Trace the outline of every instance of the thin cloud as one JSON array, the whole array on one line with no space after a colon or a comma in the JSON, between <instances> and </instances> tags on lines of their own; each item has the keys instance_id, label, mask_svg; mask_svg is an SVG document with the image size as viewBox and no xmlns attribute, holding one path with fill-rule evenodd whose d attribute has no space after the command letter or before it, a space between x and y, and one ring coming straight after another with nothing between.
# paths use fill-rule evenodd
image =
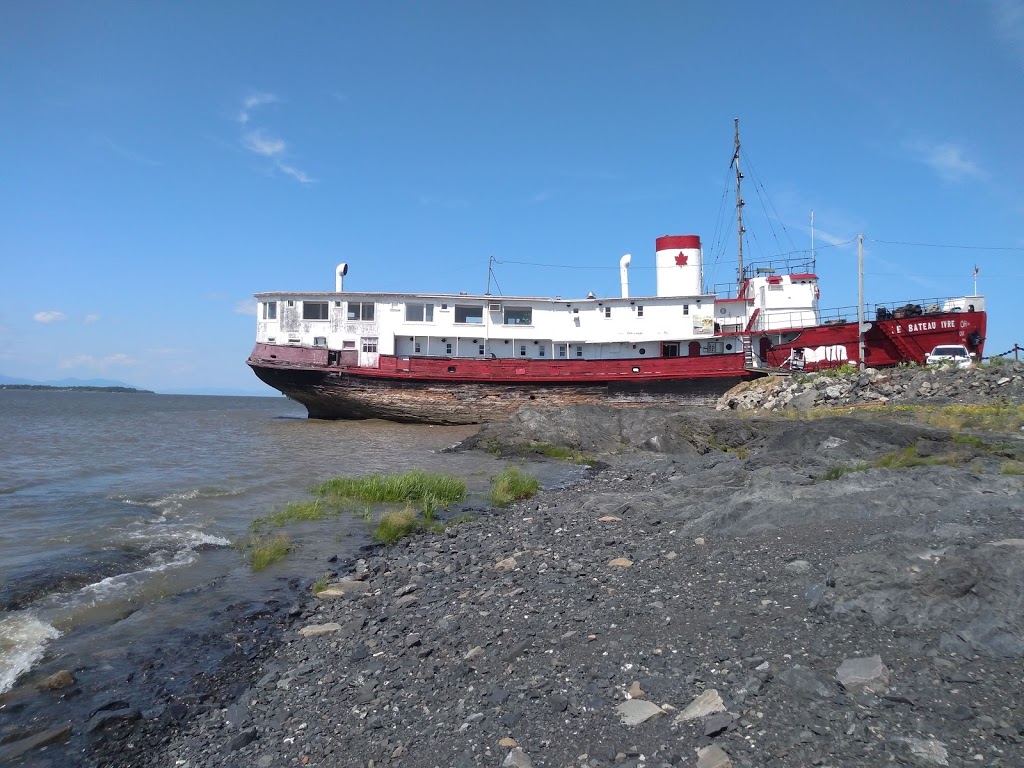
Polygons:
<instances>
[{"instance_id":1,"label":"thin cloud","mask_svg":"<svg viewBox=\"0 0 1024 768\"><path fill-rule=\"evenodd\" d=\"M132 367L138 364L136 360L124 353L117 353L103 357L84 354L63 359L58 364L59 369L84 368L100 371L105 371L110 368L117 368Z\"/></svg>"},{"instance_id":2,"label":"thin cloud","mask_svg":"<svg viewBox=\"0 0 1024 768\"><path fill-rule=\"evenodd\" d=\"M301 183L306 184L314 183L315 180L302 171L281 161L277 161L276 165L279 170L284 173L291 176Z\"/></svg>"},{"instance_id":3,"label":"thin cloud","mask_svg":"<svg viewBox=\"0 0 1024 768\"><path fill-rule=\"evenodd\" d=\"M90 325L95 323L99 321L101 317L100 314L92 313L85 316L84 321L85 324Z\"/></svg>"},{"instance_id":4,"label":"thin cloud","mask_svg":"<svg viewBox=\"0 0 1024 768\"><path fill-rule=\"evenodd\" d=\"M62 312L58 311L38 311L33 316L33 320L40 323L47 324L58 322L66 319L66 315Z\"/></svg>"},{"instance_id":5,"label":"thin cloud","mask_svg":"<svg viewBox=\"0 0 1024 768\"><path fill-rule=\"evenodd\" d=\"M1007 43L1020 62L1024 65L1024 0L989 0L988 4L991 11L995 35Z\"/></svg>"},{"instance_id":6,"label":"thin cloud","mask_svg":"<svg viewBox=\"0 0 1024 768\"><path fill-rule=\"evenodd\" d=\"M242 140L245 147L256 154L267 157L274 157L284 153L287 147L286 143L281 139L273 136L262 130L255 130L244 135Z\"/></svg>"},{"instance_id":7,"label":"thin cloud","mask_svg":"<svg viewBox=\"0 0 1024 768\"><path fill-rule=\"evenodd\" d=\"M238 121L242 124L248 124L251 118L252 111L258 107L270 104L278 103L281 100L275 94L263 92L257 92L250 95L243 100L243 106L237 117Z\"/></svg>"},{"instance_id":8,"label":"thin cloud","mask_svg":"<svg viewBox=\"0 0 1024 768\"><path fill-rule=\"evenodd\" d=\"M161 167L163 163L135 150L122 145L105 136L99 137L99 142L115 154L122 158L137 164L155 167Z\"/></svg>"},{"instance_id":9,"label":"thin cloud","mask_svg":"<svg viewBox=\"0 0 1024 768\"><path fill-rule=\"evenodd\" d=\"M309 184L315 181L309 174L286 161L288 145L284 139L261 127L254 127L241 135L241 144L248 151L263 158L270 159L277 170L303 184ZM276 95L267 93L256 93L243 100L243 107L237 120L243 125L249 125L253 110L263 105L281 101Z\"/></svg>"},{"instance_id":10,"label":"thin cloud","mask_svg":"<svg viewBox=\"0 0 1024 768\"><path fill-rule=\"evenodd\" d=\"M977 163L967 157L964 148L950 142L934 143L922 141L910 142L907 147L914 159L925 164L943 179L950 182L960 182L972 180L983 180L988 176Z\"/></svg>"},{"instance_id":11,"label":"thin cloud","mask_svg":"<svg viewBox=\"0 0 1024 768\"><path fill-rule=\"evenodd\" d=\"M550 200L554 195L554 191L549 189L537 192L530 197L529 201L534 204L541 204Z\"/></svg>"},{"instance_id":12,"label":"thin cloud","mask_svg":"<svg viewBox=\"0 0 1024 768\"><path fill-rule=\"evenodd\" d=\"M235 313L246 315L256 315L257 311L257 302L253 299L246 299L236 303L234 310Z\"/></svg>"}]
</instances>

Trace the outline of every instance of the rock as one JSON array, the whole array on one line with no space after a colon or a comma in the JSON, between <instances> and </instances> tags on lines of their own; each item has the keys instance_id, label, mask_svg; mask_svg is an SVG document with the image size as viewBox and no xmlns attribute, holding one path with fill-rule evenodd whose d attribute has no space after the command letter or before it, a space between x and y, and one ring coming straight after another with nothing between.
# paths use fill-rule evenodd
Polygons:
<instances>
[{"instance_id":1,"label":"rock","mask_svg":"<svg viewBox=\"0 0 1024 768\"><path fill-rule=\"evenodd\" d=\"M606 515L599 518L598 519L599 522L621 522L621 518L609 515Z\"/></svg>"},{"instance_id":2,"label":"rock","mask_svg":"<svg viewBox=\"0 0 1024 768\"><path fill-rule=\"evenodd\" d=\"M631 698L635 699L644 698L646 694L641 687L639 681L634 681L627 691L627 695Z\"/></svg>"},{"instance_id":3,"label":"rock","mask_svg":"<svg viewBox=\"0 0 1024 768\"><path fill-rule=\"evenodd\" d=\"M495 563L494 569L499 570L514 570L517 566L517 561L512 557L508 557Z\"/></svg>"},{"instance_id":4,"label":"rock","mask_svg":"<svg viewBox=\"0 0 1024 768\"><path fill-rule=\"evenodd\" d=\"M793 667L779 674L776 679L801 694L814 698L828 698L832 696L834 691L826 685L811 671L799 665Z\"/></svg>"},{"instance_id":5,"label":"rock","mask_svg":"<svg viewBox=\"0 0 1024 768\"><path fill-rule=\"evenodd\" d=\"M111 724L125 722L131 722L137 720L142 716L138 709L130 708L126 708L110 710L103 710L92 717L86 725L86 731L92 733L104 729Z\"/></svg>"},{"instance_id":6,"label":"rock","mask_svg":"<svg viewBox=\"0 0 1024 768\"><path fill-rule=\"evenodd\" d=\"M727 712L723 712L710 715L704 720L704 735L708 737L712 737L725 731L731 727L735 721L735 717Z\"/></svg>"},{"instance_id":7,"label":"rock","mask_svg":"<svg viewBox=\"0 0 1024 768\"><path fill-rule=\"evenodd\" d=\"M697 753L698 755L697 768L731 768L732 762L727 753L715 744L710 746L698 749Z\"/></svg>"},{"instance_id":8,"label":"rock","mask_svg":"<svg viewBox=\"0 0 1024 768\"><path fill-rule=\"evenodd\" d=\"M632 566L634 562L624 557L622 557L612 559L608 563L608 567L618 567L627 568Z\"/></svg>"},{"instance_id":9,"label":"rock","mask_svg":"<svg viewBox=\"0 0 1024 768\"><path fill-rule=\"evenodd\" d=\"M507 748L512 748L518 746L518 745L515 739L508 737L504 737L498 741L498 745Z\"/></svg>"},{"instance_id":10,"label":"rock","mask_svg":"<svg viewBox=\"0 0 1024 768\"><path fill-rule=\"evenodd\" d=\"M934 765L949 766L947 750L943 743L933 739L922 739L914 737L901 737L894 740L896 743L902 745L907 757L915 764L921 766L930 766Z\"/></svg>"},{"instance_id":11,"label":"rock","mask_svg":"<svg viewBox=\"0 0 1024 768\"><path fill-rule=\"evenodd\" d=\"M334 622L317 625L308 625L299 629L298 634L303 637L313 637L340 631L343 627L339 624Z\"/></svg>"},{"instance_id":12,"label":"rock","mask_svg":"<svg viewBox=\"0 0 1024 768\"><path fill-rule=\"evenodd\" d=\"M796 574L800 574L807 573L810 569L810 563L805 560L794 560L786 564L785 569L788 572Z\"/></svg>"},{"instance_id":13,"label":"rock","mask_svg":"<svg viewBox=\"0 0 1024 768\"><path fill-rule=\"evenodd\" d=\"M42 690L58 690L74 684L75 680L71 673L67 670L61 670L48 677L40 683L38 687Z\"/></svg>"},{"instance_id":14,"label":"rock","mask_svg":"<svg viewBox=\"0 0 1024 768\"><path fill-rule=\"evenodd\" d=\"M533 768L533 764L531 760L521 748L516 747L511 750L502 763L502 768Z\"/></svg>"},{"instance_id":15,"label":"rock","mask_svg":"<svg viewBox=\"0 0 1024 768\"><path fill-rule=\"evenodd\" d=\"M475 646L468 651L463 657L463 661L471 661L478 658L483 655L484 649L480 646Z\"/></svg>"},{"instance_id":16,"label":"rock","mask_svg":"<svg viewBox=\"0 0 1024 768\"><path fill-rule=\"evenodd\" d=\"M679 723L698 719L714 713L725 711L725 706L717 690L709 688L698 696L675 718L674 722Z\"/></svg>"},{"instance_id":17,"label":"rock","mask_svg":"<svg viewBox=\"0 0 1024 768\"><path fill-rule=\"evenodd\" d=\"M703 546L705 545L705 541L704 537L698 537L694 539L694 544L698 546Z\"/></svg>"},{"instance_id":18,"label":"rock","mask_svg":"<svg viewBox=\"0 0 1024 768\"><path fill-rule=\"evenodd\" d=\"M890 674L888 669L882 662L880 656L876 655L868 658L846 658L837 669L837 678L840 684L848 691L866 691L877 694L887 693L890 680Z\"/></svg>"},{"instance_id":19,"label":"rock","mask_svg":"<svg viewBox=\"0 0 1024 768\"><path fill-rule=\"evenodd\" d=\"M0 745L0 764L6 763L19 758L29 751L66 740L71 735L72 727L70 723L47 729L24 738L6 742Z\"/></svg>"},{"instance_id":20,"label":"rock","mask_svg":"<svg viewBox=\"0 0 1024 768\"><path fill-rule=\"evenodd\" d=\"M228 747L230 751L236 751L245 747L254 742L257 738L257 733L255 729L250 728L242 731L235 735L229 742Z\"/></svg>"},{"instance_id":21,"label":"rock","mask_svg":"<svg viewBox=\"0 0 1024 768\"><path fill-rule=\"evenodd\" d=\"M651 702L639 699L629 699L617 705L616 709L623 724L629 726L635 726L659 715L664 714L664 710Z\"/></svg>"}]
</instances>

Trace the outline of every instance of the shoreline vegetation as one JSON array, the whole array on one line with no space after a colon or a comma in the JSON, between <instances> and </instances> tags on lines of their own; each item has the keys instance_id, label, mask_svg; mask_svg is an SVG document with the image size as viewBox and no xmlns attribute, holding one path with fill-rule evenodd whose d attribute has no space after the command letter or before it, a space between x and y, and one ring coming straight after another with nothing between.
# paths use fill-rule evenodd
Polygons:
<instances>
[{"instance_id":1,"label":"shoreline vegetation","mask_svg":"<svg viewBox=\"0 0 1024 768\"><path fill-rule=\"evenodd\" d=\"M155 394L154 391L131 387L82 385L64 386L33 384L0 384L0 390L44 391L59 392L73 391L78 392L92 392L138 394Z\"/></svg>"}]
</instances>

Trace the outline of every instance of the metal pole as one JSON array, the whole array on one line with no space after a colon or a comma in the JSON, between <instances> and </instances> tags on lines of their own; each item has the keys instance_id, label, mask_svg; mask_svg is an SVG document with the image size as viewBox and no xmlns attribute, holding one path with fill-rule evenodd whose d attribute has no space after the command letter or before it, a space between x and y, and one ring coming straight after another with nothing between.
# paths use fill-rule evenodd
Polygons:
<instances>
[{"instance_id":1,"label":"metal pole","mask_svg":"<svg viewBox=\"0 0 1024 768\"><path fill-rule=\"evenodd\" d=\"M859 370L863 371L865 368L864 353L864 305L863 282L863 235L859 233L858 238L858 348Z\"/></svg>"}]
</instances>

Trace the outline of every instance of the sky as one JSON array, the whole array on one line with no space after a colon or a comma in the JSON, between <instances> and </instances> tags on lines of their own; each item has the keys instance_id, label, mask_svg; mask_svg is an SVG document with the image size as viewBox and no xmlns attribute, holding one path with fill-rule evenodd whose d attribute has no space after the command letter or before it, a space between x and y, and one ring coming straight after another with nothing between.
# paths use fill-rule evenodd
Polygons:
<instances>
[{"instance_id":1,"label":"sky","mask_svg":"<svg viewBox=\"0 0 1024 768\"><path fill-rule=\"evenodd\" d=\"M735 274L733 119L740 119L747 261L811 252L812 234L823 307L857 305L857 235L864 234L865 300L869 303L964 295L977 287L990 313L986 355L1024 344L1024 329L1015 312L1024 282L1024 0L939 0L585 2L445 0L426 2L73 2L0 0L0 374L38 380L107 378L166 393L202 390L272 395L244 364L255 340L255 292L333 290L335 265L348 261L347 291L484 292L492 256L495 294L545 296L618 295L618 260L632 253L631 295L654 294L654 241L666 233L702 236L708 284L728 283Z\"/></svg>"}]
</instances>

